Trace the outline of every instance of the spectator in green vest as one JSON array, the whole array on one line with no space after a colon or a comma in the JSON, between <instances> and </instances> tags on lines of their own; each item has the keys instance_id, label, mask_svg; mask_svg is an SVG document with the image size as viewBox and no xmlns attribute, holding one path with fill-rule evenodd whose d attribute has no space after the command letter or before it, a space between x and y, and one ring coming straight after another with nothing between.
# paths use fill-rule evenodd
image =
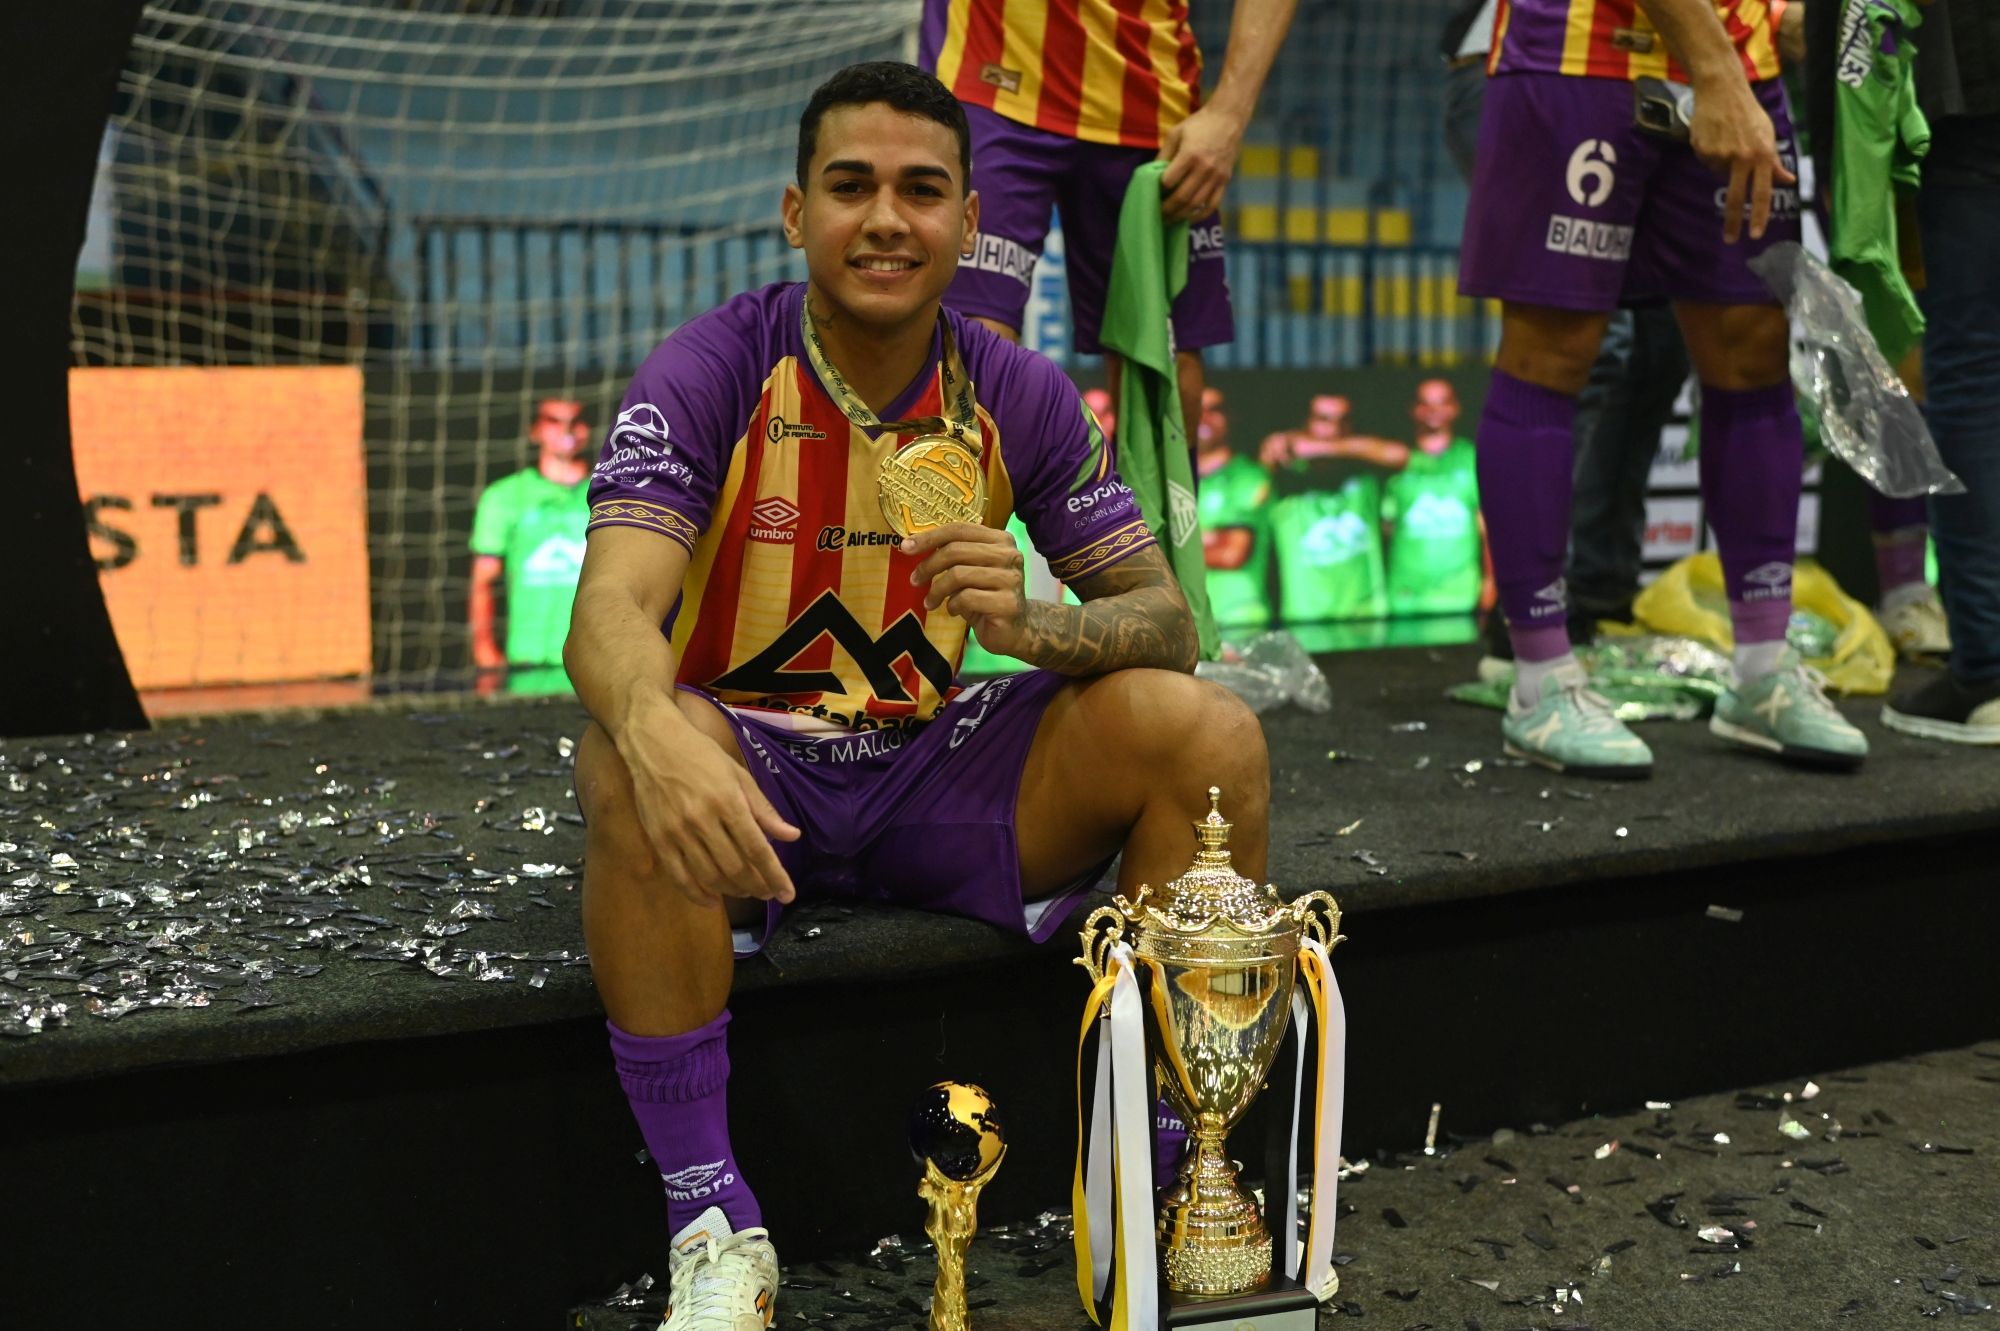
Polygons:
<instances>
[{"instance_id":1,"label":"spectator in green vest","mask_svg":"<svg viewBox=\"0 0 2000 1331\"><path fill-rule=\"evenodd\" d=\"M585 546L590 428L581 402L552 396L539 401L527 435L537 449L536 464L489 484L479 499L469 544L474 557L468 606L472 653L480 692L493 691L506 679L510 692L559 692L569 688L561 657ZM496 631L495 588L504 574L505 647Z\"/></svg>"}]
</instances>

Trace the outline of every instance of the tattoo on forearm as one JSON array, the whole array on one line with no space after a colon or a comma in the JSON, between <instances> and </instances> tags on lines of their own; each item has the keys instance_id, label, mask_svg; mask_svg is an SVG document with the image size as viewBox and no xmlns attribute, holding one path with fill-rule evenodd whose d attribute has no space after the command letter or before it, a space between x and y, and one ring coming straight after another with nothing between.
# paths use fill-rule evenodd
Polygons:
<instances>
[{"instance_id":1,"label":"tattoo on forearm","mask_svg":"<svg viewBox=\"0 0 2000 1331\"><path fill-rule=\"evenodd\" d=\"M1027 607L1025 640L1018 654L1035 665L1061 674L1083 676L1130 667L1153 667L1185 672L1192 669L1198 657L1198 639L1192 616L1162 553L1154 546L1074 586L1086 603L1078 606L1032 601Z\"/></svg>"}]
</instances>

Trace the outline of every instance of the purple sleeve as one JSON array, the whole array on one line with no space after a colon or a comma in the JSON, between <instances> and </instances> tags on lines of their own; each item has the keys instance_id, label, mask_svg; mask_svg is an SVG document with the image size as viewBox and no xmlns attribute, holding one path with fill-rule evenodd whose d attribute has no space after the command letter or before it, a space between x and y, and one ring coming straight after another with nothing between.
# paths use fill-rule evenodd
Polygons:
<instances>
[{"instance_id":1,"label":"purple sleeve","mask_svg":"<svg viewBox=\"0 0 2000 1331\"><path fill-rule=\"evenodd\" d=\"M619 525L640 527L666 535L691 550L708 525L733 452L754 409L765 370L762 306L755 293L731 301L679 328L653 351L632 379L601 450L589 487L590 516L587 530Z\"/></svg>"},{"instance_id":2,"label":"purple sleeve","mask_svg":"<svg viewBox=\"0 0 2000 1331\"><path fill-rule=\"evenodd\" d=\"M1008 365L990 409L1000 430L1002 458L1014 491L1015 509L1057 577L1066 583L1085 579L1156 543L1141 515L1134 495L1117 474L1111 448L1073 382L1050 359L1008 346Z\"/></svg>"}]
</instances>

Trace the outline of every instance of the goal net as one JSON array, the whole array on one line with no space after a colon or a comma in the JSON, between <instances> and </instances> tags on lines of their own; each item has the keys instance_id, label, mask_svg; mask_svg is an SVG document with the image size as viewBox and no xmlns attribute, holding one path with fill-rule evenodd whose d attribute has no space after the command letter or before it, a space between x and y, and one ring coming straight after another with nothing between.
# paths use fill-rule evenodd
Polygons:
<instances>
[{"instance_id":1,"label":"goal net","mask_svg":"<svg viewBox=\"0 0 2000 1331\"><path fill-rule=\"evenodd\" d=\"M364 459L368 666L378 688L449 688L470 678L469 545L478 500L495 480L538 466L531 420L545 398L580 403L594 454L630 372L668 330L744 287L797 274L777 227L778 195L792 173L797 118L812 88L840 65L913 55L917 0L158 0L148 6L118 87L96 208L108 243L101 273L79 286L73 348L80 367L343 367L361 383L359 455ZM121 558L151 558L144 522L163 524L165 560L200 563L283 552L279 532L305 546L276 495L230 507L174 494L123 496L97 513L105 528L128 523L123 544L97 531L108 590ZM198 407L144 424L161 467L183 452L193 466L211 444ZM325 439L291 418L259 448L325 449ZM211 643L241 606L202 604ZM581 554L580 528L572 548L533 552L542 573ZM231 664L209 651L199 683L230 683ZM530 570L509 566L501 583L501 619L517 577ZM311 457L291 461L310 481Z\"/></svg>"}]
</instances>

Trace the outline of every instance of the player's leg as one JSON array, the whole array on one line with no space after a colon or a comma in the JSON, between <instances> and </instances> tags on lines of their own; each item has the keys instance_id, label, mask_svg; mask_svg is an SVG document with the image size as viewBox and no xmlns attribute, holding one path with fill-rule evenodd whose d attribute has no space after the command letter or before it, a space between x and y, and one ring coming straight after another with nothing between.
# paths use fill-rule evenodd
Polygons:
<instances>
[{"instance_id":1,"label":"player's leg","mask_svg":"<svg viewBox=\"0 0 2000 1331\"><path fill-rule=\"evenodd\" d=\"M1499 599L1516 660L1515 682L1502 732L1509 751L1563 771L1610 776L1643 776L1651 771L1651 754L1593 692L1570 650L1563 574L1570 524L1577 403L1622 290L1634 232L1658 151L1633 132L1630 88L1610 80L1513 73L1487 83L1460 269L1462 291L1503 301L1502 338L1476 437L1479 490Z\"/></svg>"},{"instance_id":2,"label":"player's leg","mask_svg":"<svg viewBox=\"0 0 2000 1331\"><path fill-rule=\"evenodd\" d=\"M608 736L594 724L587 729L576 753L576 790L586 824L583 915L593 975L606 1009L613 1057L621 1085L665 1188L673 1243L670 1331L734 1328L737 1314L758 1314L772 1306L778 1275L775 1253L764 1237L759 1209L736 1160L727 1125L727 999L733 974L729 911L697 905L657 876L655 859L640 827L630 774ZM679 698L684 716L741 762L734 731L717 708L685 692ZM764 902L729 904L745 924L764 915Z\"/></svg>"},{"instance_id":3,"label":"player's leg","mask_svg":"<svg viewBox=\"0 0 2000 1331\"><path fill-rule=\"evenodd\" d=\"M1677 301L1676 314L1702 387L1700 477L1706 521L1716 534L1733 632L1737 684L1718 701L1710 729L1732 742L1817 764L1851 767L1867 755L1866 738L1840 715L1785 641L1792 608L1792 577L1803 469L1803 440L1789 375L1788 320L1783 308L1774 304L1716 304Z\"/></svg>"}]
</instances>

